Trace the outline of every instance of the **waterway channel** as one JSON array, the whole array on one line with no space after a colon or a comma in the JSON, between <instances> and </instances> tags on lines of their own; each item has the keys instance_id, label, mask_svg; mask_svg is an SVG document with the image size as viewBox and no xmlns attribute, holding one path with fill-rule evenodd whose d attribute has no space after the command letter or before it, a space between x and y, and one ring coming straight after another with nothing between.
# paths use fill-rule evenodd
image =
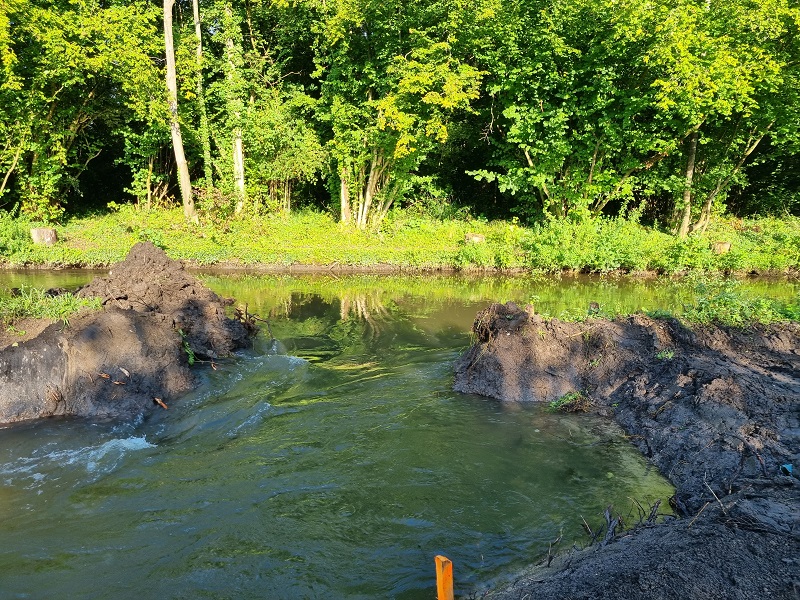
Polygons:
<instances>
[{"instance_id":1,"label":"waterway channel","mask_svg":"<svg viewBox=\"0 0 800 600\"><path fill-rule=\"evenodd\" d=\"M451 392L453 360L470 345L469 329L477 311L493 300L533 301L541 312L585 311L590 301L621 311L672 307L685 300L686 288L645 281L506 278L221 276L204 275L208 286L268 321L251 348L214 368L199 366L200 386L191 394L137 423L91 423L78 420L50 420L0 427L0 598L242 598L388 598L421 600L435 597L433 556L443 553L455 562L456 595L476 594L547 553L550 543L561 536L561 549L587 543L581 520L598 527L608 504L632 522L639 518L635 502L647 506L660 499L666 511L671 488L609 422L590 416L556 414L541 406L516 406ZM87 273L0 274L0 285L70 286L85 282ZM798 293L786 284L771 288L779 298Z\"/></svg>"}]
</instances>

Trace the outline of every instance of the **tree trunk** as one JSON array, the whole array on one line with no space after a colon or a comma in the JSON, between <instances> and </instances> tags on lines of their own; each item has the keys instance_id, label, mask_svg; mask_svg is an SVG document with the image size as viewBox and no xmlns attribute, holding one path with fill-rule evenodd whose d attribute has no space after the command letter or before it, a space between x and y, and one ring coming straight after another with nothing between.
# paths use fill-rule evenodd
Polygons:
<instances>
[{"instance_id":1,"label":"tree trunk","mask_svg":"<svg viewBox=\"0 0 800 600\"><path fill-rule=\"evenodd\" d=\"M550 191L545 181L542 181L539 191L540 198L542 201L543 212L552 214L552 209L554 202L551 196ZM529 168L534 168L534 163L527 148L523 148L523 152Z\"/></svg>"},{"instance_id":2,"label":"tree trunk","mask_svg":"<svg viewBox=\"0 0 800 600\"><path fill-rule=\"evenodd\" d=\"M233 17L233 11L228 1L225 6L225 17L224 28L227 59L228 107L229 114L233 116L232 149L232 161L234 184L237 195L237 202L235 212L239 213L243 210L246 197L244 159L242 135L242 109L241 102L238 96L240 92L240 75L237 70L241 55L241 48L238 53L234 39L234 27L238 26Z\"/></svg>"},{"instance_id":3,"label":"tree trunk","mask_svg":"<svg viewBox=\"0 0 800 600\"><path fill-rule=\"evenodd\" d=\"M344 168L340 172L340 220L342 223L349 224L352 220L350 200L349 197L349 188Z\"/></svg>"},{"instance_id":4,"label":"tree trunk","mask_svg":"<svg viewBox=\"0 0 800 600\"><path fill-rule=\"evenodd\" d=\"M148 169L146 183L146 210L150 211L151 207L152 197L152 180L153 166L154 160L151 155L148 162Z\"/></svg>"},{"instance_id":5,"label":"tree trunk","mask_svg":"<svg viewBox=\"0 0 800 600\"><path fill-rule=\"evenodd\" d=\"M246 196L245 189L245 177L242 132L241 128L236 128L234 134L232 155L234 182L237 192L237 199L236 213L240 213L243 209Z\"/></svg>"},{"instance_id":6,"label":"tree trunk","mask_svg":"<svg viewBox=\"0 0 800 600\"><path fill-rule=\"evenodd\" d=\"M678 232L679 239L685 239L688 234L691 221L691 210L692 186L695 164L696 153L699 134L695 130L691 136L685 176L685 184L682 201L682 217L680 226Z\"/></svg>"},{"instance_id":7,"label":"tree trunk","mask_svg":"<svg viewBox=\"0 0 800 600\"><path fill-rule=\"evenodd\" d=\"M597 163L598 155L600 147L600 142L599 138L596 142L592 157L586 186L584 188L583 197L584 199L588 198L589 190L593 182L595 167L596 169Z\"/></svg>"},{"instance_id":8,"label":"tree trunk","mask_svg":"<svg viewBox=\"0 0 800 600\"><path fill-rule=\"evenodd\" d=\"M196 46L197 77L196 90L198 106L198 110L200 118L200 129L199 133L203 151L204 175L206 192L210 195L213 189L213 174L209 122L207 114L204 92L203 79L203 64L202 31L199 9L199 0L193 0L193 15L197 45Z\"/></svg>"},{"instance_id":9,"label":"tree trunk","mask_svg":"<svg viewBox=\"0 0 800 600\"><path fill-rule=\"evenodd\" d=\"M747 159L755 150L775 122L773 121L767 127L764 132L758 137L754 139L755 131L752 131L744 152L730 174L724 178L719 179L716 186L707 196L700 216L697 222L691 227L692 231L698 230L703 234L710 222L711 210L714 201L721 191L727 187L733 177L741 168Z\"/></svg>"},{"instance_id":10,"label":"tree trunk","mask_svg":"<svg viewBox=\"0 0 800 600\"><path fill-rule=\"evenodd\" d=\"M369 174L363 194L364 200L361 204L357 222L358 229L365 229L368 221L368 217L374 199L380 188L379 179L380 178L381 162L380 155L377 149L374 149L369 168Z\"/></svg>"},{"instance_id":11,"label":"tree trunk","mask_svg":"<svg viewBox=\"0 0 800 600\"><path fill-rule=\"evenodd\" d=\"M291 206L292 184L292 180L287 178L283 184L284 197L283 198L283 211L288 215L291 211Z\"/></svg>"},{"instance_id":12,"label":"tree trunk","mask_svg":"<svg viewBox=\"0 0 800 600\"><path fill-rule=\"evenodd\" d=\"M178 173L179 185L181 193L184 213L187 219L193 220L197 218L194 203L188 166L185 156L178 115L177 94L177 85L172 22L172 10L175 0L163 0L164 12L164 26L166 65L166 82L170 115L170 127L173 147Z\"/></svg>"},{"instance_id":13,"label":"tree trunk","mask_svg":"<svg viewBox=\"0 0 800 600\"><path fill-rule=\"evenodd\" d=\"M396 183L393 185L384 185L383 198L379 211L375 214L373 223L376 228L379 227L380 223L385 219L399 194L400 188Z\"/></svg>"},{"instance_id":14,"label":"tree trunk","mask_svg":"<svg viewBox=\"0 0 800 600\"><path fill-rule=\"evenodd\" d=\"M23 149L26 139L23 137L15 153L12 163L10 167L7 171L0 186L0 198L4 192L9 179L11 175L15 170Z\"/></svg>"}]
</instances>

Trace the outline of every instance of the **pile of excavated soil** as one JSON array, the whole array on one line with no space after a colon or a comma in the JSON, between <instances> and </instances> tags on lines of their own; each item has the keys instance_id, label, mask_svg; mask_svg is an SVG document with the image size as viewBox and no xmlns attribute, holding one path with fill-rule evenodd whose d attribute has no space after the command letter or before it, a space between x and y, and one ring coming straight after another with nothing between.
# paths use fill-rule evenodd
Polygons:
<instances>
[{"instance_id":1,"label":"pile of excavated soil","mask_svg":"<svg viewBox=\"0 0 800 600\"><path fill-rule=\"evenodd\" d=\"M78 292L81 297L102 297L103 309L73 317L67 327L62 323L52 323L34 337L7 346L0 351L0 423L58 415L120 418L144 414L157 406L157 399L166 404L192 388L194 381L188 359L215 360L247 344L248 332L242 323L226 317L223 301L186 272L181 264L168 258L164 252L150 243L140 243L133 247L126 259L114 266L107 277L97 278Z\"/></svg>"},{"instance_id":2,"label":"pile of excavated soil","mask_svg":"<svg viewBox=\"0 0 800 600\"><path fill-rule=\"evenodd\" d=\"M97 278L80 290L79 297L101 297L104 306L109 309L132 310L141 314L160 314L170 316L171 327L182 334L195 354L200 357L211 358L228 355L246 342L247 334L243 325L226 317L222 300L185 270L183 264L169 258L162 250L148 242L136 244L131 250L125 260L113 266L107 277Z\"/></svg>"},{"instance_id":3,"label":"pile of excavated soil","mask_svg":"<svg viewBox=\"0 0 800 600\"><path fill-rule=\"evenodd\" d=\"M492 598L800 598L800 487L797 476L800 465L800 326L793 324L740 330L717 327L687 328L676 321L657 321L640 315L617 321L594 319L581 323L547 321L510 303L493 305L478 314L473 328L478 340L456 364L455 390L510 401L552 401L576 391L588 398L594 411L616 419L639 449L677 488L671 504L679 518L621 533L613 542L566 554L548 566L538 565L508 588L492 592Z\"/></svg>"}]
</instances>

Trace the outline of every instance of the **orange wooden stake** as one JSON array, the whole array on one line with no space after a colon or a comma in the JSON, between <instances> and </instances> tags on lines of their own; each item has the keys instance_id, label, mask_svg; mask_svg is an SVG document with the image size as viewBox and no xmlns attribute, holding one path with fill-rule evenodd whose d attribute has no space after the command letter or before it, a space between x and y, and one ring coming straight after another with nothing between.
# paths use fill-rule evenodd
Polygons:
<instances>
[{"instance_id":1,"label":"orange wooden stake","mask_svg":"<svg viewBox=\"0 0 800 600\"><path fill-rule=\"evenodd\" d=\"M447 558L438 554L435 558L437 586L437 600L454 600L453 571L453 563Z\"/></svg>"}]
</instances>

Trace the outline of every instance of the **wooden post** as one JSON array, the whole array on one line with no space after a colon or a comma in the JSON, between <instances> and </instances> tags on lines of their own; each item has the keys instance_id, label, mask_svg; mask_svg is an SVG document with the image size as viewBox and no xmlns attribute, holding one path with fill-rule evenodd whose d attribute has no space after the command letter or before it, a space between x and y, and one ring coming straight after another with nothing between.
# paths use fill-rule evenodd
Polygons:
<instances>
[{"instance_id":1,"label":"wooden post","mask_svg":"<svg viewBox=\"0 0 800 600\"><path fill-rule=\"evenodd\" d=\"M435 556L437 586L437 600L454 600L453 573L453 564L449 559L441 555Z\"/></svg>"}]
</instances>

